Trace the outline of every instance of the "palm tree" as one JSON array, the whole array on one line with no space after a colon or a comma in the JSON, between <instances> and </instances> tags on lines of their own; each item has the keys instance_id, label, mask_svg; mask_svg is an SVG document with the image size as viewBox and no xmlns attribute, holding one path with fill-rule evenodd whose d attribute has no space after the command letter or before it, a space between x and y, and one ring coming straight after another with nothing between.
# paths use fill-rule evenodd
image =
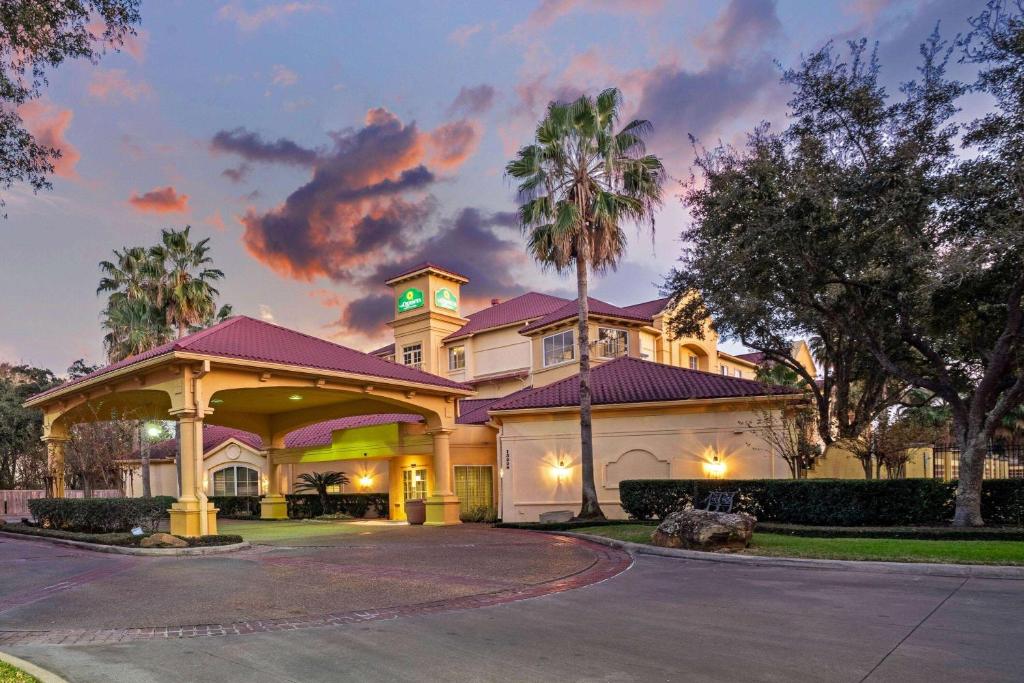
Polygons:
<instances>
[{"instance_id":1,"label":"palm tree","mask_svg":"<svg viewBox=\"0 0 1024 683\"><path fill-rule=\"evenodd\" d=\"M294 487L295 491L315 491L319 497L321 505L321 514L328 514L328 495L327 491L329 487L348 484L350 480L344 472L333 471L329 472L317 472L300 474Z\"/></svg>"},{"instance_id":2,"label":"palm tree","mask_svg":"<svg viewBox=\"0 0 1024 683\"><path fill-rule=\"evenodd\" d=\"M551 103L543 120L538 125L534 142L520 149L515 159L506 165L506 175L518 182L520 226L528 239L528 250L542 266L563 273L575 268L578 294L578 327L582 493L581 519L605 518L597 499L593 468L589 342L587 329L589 271L599 273L615 268L625 251L626 241L623 223L649 224L653 235L655 209L660 206L664 169L659 157L646 154L644 139L651 129L649 121L633 120L616 133L622 96L617 88L603 90L595 99L585 95L571 103Z\"/></svg>"},{"instance_id":3,"label":"palm tree","mask_svg":"<svg viewBox=\"0 0 1024 683\"><path fill-rule=\"evenodd\" d=\"M208 237L194 243L190 239L190 225L181 230L167 229L162 231L160 244L151 248L149 252L151 258L161 266L157 292L157 306L164 311L167 324L176 330L178 338L184 337L190 330L203 327L218 319L222 319L230 315L231 307L226 305L216 312L215 300L219 293L212 283L224 278L224 273L219 269L210 267L212 260L209 255Z\"/></svg>"}]
</instances>

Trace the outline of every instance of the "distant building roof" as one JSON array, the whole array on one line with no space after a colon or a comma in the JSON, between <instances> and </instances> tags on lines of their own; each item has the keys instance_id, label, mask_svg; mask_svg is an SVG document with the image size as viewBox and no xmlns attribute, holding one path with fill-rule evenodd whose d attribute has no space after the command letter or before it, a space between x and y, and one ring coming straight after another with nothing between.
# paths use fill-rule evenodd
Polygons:
<instances>
[{"instance_id":1,"label":"distant building roof","mask_svg":"<svg viewBox=\"0 0 1024 683\"><path fill-rule=\"evenodd\" d=\"M735 354L736 357L758 365L762 364L765 360L765 354L761 352L748 352L750 353Z\"/></svg>"},{"instance_id":2,"label":"distant building roof","mask_svg":"<svg viewBox=\"0 0 1024 683\"><path fill-rule=\"evenodd\" d=\"M653 322L651 315L645 313L632 311L627 308L622 308L588 296L589 311L591 315L603 316L635 321L649 324ZM519 331L524 334L564 321L574 319L578 316L578 306L577 299L566 303L557 309L525 326Z\"/></svg>"},{"instance_id":3,"label":"distant building roof","mask_svg":"<svg viewBox=\"0 0 1024 683\"><path fill-rule=\"evenodd\" d=\"M662 312L668 304L670 297L664 297L658 299L622 307L623 310L642 317L652 318Z\"/></svg>"},{"instance_id":4,"label":"distant building roof","mask_svg":"<svg viewBox=\"0 0 1024 683\"><path fill-rule=\"evenodd\" d=\"M602 405L726 398L740 398L773 395L798 394L799 389L768 385L755 381L661 364L629 357L623 357L596 367L591 374L593 405ZM579 405L579 380L577 374L549 385L511 395L489 406L490 413L496 411L574 406Z\"/></svg>"},{"instance_id":5,"label":"distant building roof","mask_svg":"<svg viewBox=\"0 0 1024 683\"><path fill-rule=\"evenodd\" d=\"M180 351L184 351L208 356L270 362L307 368L343 372L454 389L469 390L467 386L418 369L389 362L377 357L306 334L244 316L235 316L203 330L127 358L37 395L28 400L35 400L143 361Z\"/></svg>"},{"instance_id":6,"label":"distant building roof","mask_svg":"<svg viewBox=\"0 0 1024 683\"><path fill-rule=\"evenodd\" d=\"M459 424L486 424L489 420L489 409L495 404L500 401L504 401L523 394L532 391L532 387L527 387L502 397L497 397L478 399L460 399L459 404L460 414L456 421Z\"/></svg>"},{"instance_id":7,"label":"distant building roof","mask_svg":"<svg viewBox=\"0 0 1024 683\"><path fill-rule=\"evenodd\" d=\"M558 309L567 303L568 299L536 292L529 292L465 316L470 320L467 324L449 335L443 341L449 341L469 336L482 331L528 321L544 316Z\"/></svg>"},{"instance_id":8,"label":"distant building roof","mask_svg":"<svg viewBox=\"0 0 1024 683\"><path fill-rule=\"evenodd\" d=\"M391 343L381 347L368 352L371 355L380 357L383 356L394 355L396 348L395 343Z\"/></svg>"},{"instance_id":9,"label":"distant building roof","mask_svg":"<svg viewBox=\"0 0 1024 683\"><path fill-rule=\"evenodd\" d=\"M334 431L387 424L404 423L417 423L423 420L421 416L413 414L393 413L347 417L321 422L298 429L288 434L285 439L285 447L290 448L308 448L331 445ZM247 431L215 425L204 425L203 434L203 452L207 453L234 439L258 451L263 450L263 442L260 436ZM153 443L149 454L152 460L173 460L177 451L177 441L172 438ZM140 456L139 451L135 451L130 458L137 460Z\"/></svg>"}]
</instances>

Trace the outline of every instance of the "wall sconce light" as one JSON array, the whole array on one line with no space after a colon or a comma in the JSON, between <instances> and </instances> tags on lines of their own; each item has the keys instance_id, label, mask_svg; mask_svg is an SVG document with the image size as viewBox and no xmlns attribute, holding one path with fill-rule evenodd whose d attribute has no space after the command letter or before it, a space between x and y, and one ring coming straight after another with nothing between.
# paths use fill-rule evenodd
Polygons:
<instances>
[{"instance_id":1,"label":"wall sconce light","mask_svg":"<svg viewBox=\"0 0 1024 683\"><path fill-rule=\"evenodd\" d=\"M288 395L288 399L292 401L299 401L303 399L303 396L302 396L298 394L293 394L289 396Z\"/></svg>"},{"instance_id":2,"label":"wall sconce light","mask_svg":"<svg viewBox=\"0 0 1024 683\"><path fill-rule=\"evenodd\" d=\"M371 474L367 473L360 476L359 482L363 489L368 489L372 484L373 478Z\"/></svg>"},{"instance_id":3,"label":"wall sconce light","mask_svg":"<svg viewBox=\"0 0 1024 683\"><path fill-rule=\"evenodd\" d=\"M704 470L707 477L718 479L723 478L726 472L726 465L724 461L720 459L718 455L715 455L711 462L706 462L704 465Z\"/></svg>"},{"instance_id":4,"label":"wall sconce light","mask_svg":"<svg viewBox=\"0 0 1024 683\"><path fill-rule=\"evenodd\" d=\"M269 490L269 479L265 474L261 479L262 493L266 494Z\"/></svg>"},{"instance_id":5,"label":"wall sconce light","mask_svg":"<svg viewBox=\"0 0 1024 683\"><path fill-rule=\"evenodd\" d=\"M559 460L557 464L552 467L552 470L556 478L560 481L569 477L571 473L571 467L562 460Z\"/></svg>"},{"instance_id":6,"label":"wall sconce light","mask_svg":"<svg viewBox=\"0 0 1024 683\"><path fill-rule=\"evenodd\" d=\"M207 490L209 487L209 477L208 473L204 473L203 476L202 485L204 490Z\"/></svg>"},{"instance_id":7,"label":"wall sconce light","mask_svg":"<svg viewBox=\"0 0 1024 683\"><path fill-rule=\"evenodd\" d=\"M157 424L151 423L146 426L146 434L151 438L155 438L159 437L163 434L161 427Z\"/></svg>"}]
</instances>

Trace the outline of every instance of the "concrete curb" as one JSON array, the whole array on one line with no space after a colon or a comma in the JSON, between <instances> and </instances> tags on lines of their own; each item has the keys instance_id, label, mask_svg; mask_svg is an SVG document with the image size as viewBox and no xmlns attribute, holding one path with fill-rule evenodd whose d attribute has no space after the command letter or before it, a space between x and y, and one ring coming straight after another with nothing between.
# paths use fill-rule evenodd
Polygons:
<instances>
[{"instance_id":1,"label":"concrete curb","mask_svg":"<svg viewBox=\"0 0 1024 683\"><path fill-rule=\"evenodd\" d=\"M625 551L634 556L648 555L726 564L732 564L756 567L786 567L800 569L821 569L875 573L966 578L983 578L1024 580L1024 566L967 565L914 562L892 562L791 558L749 555L727 554L667 548L617 540L599 536L565 531L548 531L536 530L542 533L578 538Z\"/></svg>"},{"instance_id":2,"label":"concrete curb","mask_svg":"<svg viewBox=\"0 0 1024 683\"><path fill-rule=\"evenodd\" d=\"M0 650L0 660L23 671L39 680L42 683L68 683L65 679L30 662L4 652Z\"/></svg>"},{"instance_id":3,"label":"concrete curb","mask_svg":"<svg viewBox=\"0 0 1024 683\"><path fill-rule=\"evenodd\" d=\"M48 542L53 544L73 547L102 553L141 556L197 556L229 553L250 548L250 543L244 541L240 543L220 546L210 546L179 548L140 548L95 544L78 541L10 532L0 531L0 536L15 539Z\"/></svg>"}]
</instances>

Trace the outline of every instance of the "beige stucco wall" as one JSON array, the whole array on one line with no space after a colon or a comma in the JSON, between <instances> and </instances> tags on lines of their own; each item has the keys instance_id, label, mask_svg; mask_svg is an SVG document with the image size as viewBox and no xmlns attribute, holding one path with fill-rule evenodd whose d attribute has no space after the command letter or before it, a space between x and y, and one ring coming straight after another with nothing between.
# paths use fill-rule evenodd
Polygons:
<instances>
[{"instance_id":1,"label":"beige stucco wall","mask_svg":"<svg viewBox=\"0 0 1024 683\"><path fill-rule=\"evenodd\" d=\"M150 483L152 496L178 496L177 484L177 472L174 462L159 461L150 463ZM130 497L141 497L143 492L141 470L139 466L133 465L131 469L126 488L126 495Z\"/></svg>"},{"instance_id":2,"label":"beige stucco wall","mask_svg":"<svg viewBox=\"0 0 1024 683\"><path fill-rule=\"evenodd\" d=\"M617 482L622 479L645 478L702 478L706 476L705 466L717 455L726 467L725 478L788 478L789 472L785 462L773 455L758 435L748 425L758 421L758 414L748 405L720 404L715 406L666 406L594 411L594 434L595 478L600 501L607 516L620 518L626 516L619 503ZM505 450L510 455L500 483L502 516L507 521L536 521L542 512L558 510L578 511L581 493L578 413L566 412L525 415L502 415L498 448L503 467ZM560 477L556 469L561 461L567 471Z\"/></svg>"},{"instance_id":3,"label":"beige stucco wall","mask_svg":"<svg viewBox=\"0 0 1024 683\"><path fill-rule=\"evenodd\" d=\"M529 338L518 334L519 325L480 333L467 340L467 366L470 371L469 378L531 367L531 348Z\"/></svg>"}]
</instances>

